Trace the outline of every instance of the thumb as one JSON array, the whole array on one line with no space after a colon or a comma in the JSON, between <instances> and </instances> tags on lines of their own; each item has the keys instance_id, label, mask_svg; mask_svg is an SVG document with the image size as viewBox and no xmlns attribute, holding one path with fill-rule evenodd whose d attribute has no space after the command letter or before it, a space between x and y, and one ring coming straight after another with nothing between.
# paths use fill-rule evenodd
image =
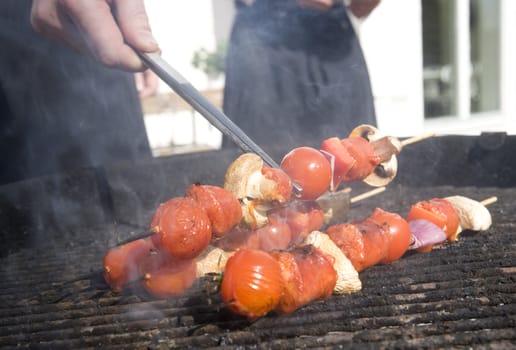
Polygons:
<instances>
[{"instance_id":1,"label":"thumb","mask_svg":"<svg viewBox=\"0 0 516 350\"><path fill-rule=\"evenodd\" d=\"M159 51L159 46L152 33L149 21L143 0L114 0L114 14L126 42L134 48L143 52L154 52Z\"/></svg>"}]
</instances>

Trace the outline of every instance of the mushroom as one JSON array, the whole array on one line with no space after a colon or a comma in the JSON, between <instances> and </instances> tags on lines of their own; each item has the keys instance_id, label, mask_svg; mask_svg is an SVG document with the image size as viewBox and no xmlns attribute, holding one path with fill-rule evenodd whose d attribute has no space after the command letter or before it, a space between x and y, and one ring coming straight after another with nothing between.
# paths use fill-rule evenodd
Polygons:
<instances>
[{"instance_id":1,"label":"mushroom","mask_svg":"<svg viewBox=\"0 0 516 350\"><path fill-rule=\"evenodd\" d=\"M284 203L290 199L291 187L289 182L286 186L277 182L282 180L276 180L265 175L262 170L264 166L263 160L257 155L252 153L244 153L231 163L226 172L224 179L224 188L230 191L240 200L246 198L256 199L264 201ZM284 176L285 181L291 182L287 176Z\"/></svg>"},{"instance_id":2,"label":"mushroom","mask_svg":"<svg viewBox=\"0 0 516 350\"><path fill-rule=\"evenodd\" d=\"M254 229L265 226L268 222L267 213L270 209L289 200L291 195L291 185L290 180L286 174L282 176L268 176L273 171L281 171L270 168L264 172L264 162L258 155L251 153L244 153L231 163L226 172L224 179L224 188L232 193L240 200L243 216L243 220L250 228Z\"/></svg>"},{"instance_id":3,"label":"mushroom","mask_svg":"<svg viewBox=\"0 0 516 350\"><path fill-rule=\"evenodd\" d=\"M352 137L362 137L369 141L373 146L375 150L375 154L380 157L380 162L373 172L363 180L367 185L378 187L385 186L393 180L397 173L398 165L396 155L400 153L402 148L402 144L399 139L389 136L383 136L379 130L375 127L367 124L363 124L352 130L349 136Z\"/></svg>"},{"instance_id":4,"label":"mushroom","mask_svg":"<svg viewBox=\"0 0 516 350\"><path fill-rule=\"evenodd\" d=\"M336 294L349 294L361 290L362 285L357 271L353 266L351 262L335 244L329 237L327 234L317 231L313 231L305 238L304 243L312 245L327 254L333 257L334 261L333 265L337 275L337 281L333 292Z\"/></svg>"},{"instance_id":5,"label":"mushroom","mask_svg":"<svg viewBox=\"0 0 516 350\"><path fill-rule=\"evenodd\" d=\"M197 277L202 277L211 274L222 274L228 259L235 253L233 252L229 252L217 247L211 246L211 245L197 258L196 265L196 273Z\"/></svg>"},{"instance_id":6,"label":"mushroom","mask_svg":"<svg viewBox=\"0 0 516 350\"><path fill-rule=\"evenodd\" d=\"M488 229L492 225L492 220L489 210L481 203L467 197L457 195L444 198L453 205L459 217L459 221L460 229L464 230L483 231Z\"/></svg>"}]
</instances>

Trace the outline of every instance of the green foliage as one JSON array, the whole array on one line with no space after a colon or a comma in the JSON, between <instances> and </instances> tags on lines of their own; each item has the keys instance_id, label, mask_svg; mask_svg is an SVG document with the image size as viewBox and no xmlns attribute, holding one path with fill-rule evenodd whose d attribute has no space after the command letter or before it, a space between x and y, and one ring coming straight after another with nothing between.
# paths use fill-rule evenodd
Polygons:
<instances>
[{"instance_id":1,"label":"green foliage","mask_svg":"<svg viewBox=\"0 0 516 350\"><path fill-rule=\"evenodd\" d=\"M195 51L192 60L192 65L196 68L201 70L209 76L215 78L224 73L225 69L225 61L227 49L227 45L224 43L220 43L214 52L210 52L204 48L201 48Z\"/></svg>"}]
</instances>

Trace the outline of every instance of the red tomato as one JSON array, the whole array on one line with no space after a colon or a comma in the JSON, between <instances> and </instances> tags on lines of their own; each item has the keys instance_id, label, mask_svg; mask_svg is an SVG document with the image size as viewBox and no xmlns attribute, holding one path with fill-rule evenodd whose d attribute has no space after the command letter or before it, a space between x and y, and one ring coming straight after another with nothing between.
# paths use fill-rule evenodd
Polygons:
<instances>
[{"instance_id":1,"label":"red tomato","mask_svg":"<svg viewBox=\"0 0 516 350\"><path fill-rule=\"evenodd\" d=\"M106 282L113 290L118 291L122 290L125 285L140 278L143 274L141 267L144 261L148 258L155 247L152 243L151 239L139 239L114 248L108 251L103 260L104 274L104 278Z\"/></svg>"},{"instance_id":2,"label":"red tomato","mask_svg":"<svg viewBox=\"0 0 516 350\"><path fill-rule=\"evenodd\" d=\"M321 150L326 152L334 156L334 167L332 179L333 183L332 185L333 189L337 189L344 177L350 170L354 165L356 161L350 154L346 148L338 137L332 137L332 138L325 139L321 145Z\"/></svg>"},{"instance_id":3,"label":"red tomato","mask_svg":"<svg viewBox=\"0 0 516 350\"><path fill-rule=\"evenodd\" d=\"M194 199L187 197L170 199L160 207L151 225L154 225L153 229L156 233L153 237L154 242L158 248L167 252L175 258L188 259L198 256L209 245L211 238L211 223L204 209L197 204Z\"/></svg>"},{"instance_id":4,"label":"red tomato","mask_svg":"<svg viewBox=\"0 0 516 350\"><path fill-rule=\"evenodd\" d=\"M331 165L325 156L319 151L310 147L300 147L292 150L284 157L281 163L281 167L293 181L299 184L303 188L299 199L312 200L317 198L329 189L331 182L332 174Z\"/></svg>"},{"instance_id":5,"label":"red tomato","mask_svg":"<svg viewBox=\"0 0 516 350\"><path fill-rule=\"evenodd\" d=\"M147 272L144 277L143 285L148 292L157 298L166 298L184 293L187 289L191 287L196 278L196 263L194 259L185 260L177 259L170 260L166 265L154 271Z\"/></svg>"},{"instance_id":6,"label":"red tomato","mask_svg":"<svg viewBox=\"0 0 516 350\"><path fill-rule=\"evenodd\" d=\"M459 226L459 218L457 213L452 205L444 199L434 198L428 201L420 201L412 206L407 216L407 221L410 221L418 219L424 219L433 223L445 231L448 238L452 240L456 238L456 234Z\"/></svg>"},{"instance_id":7,"label":"red tomato","mask_svg":"<svg viewBox=\"0 0 516 350\"><path fill-rule=\"evenodd\" d=\"M269 220L278 221L283 221L287 222L291 230L291 245L299 244L309 233L315 230L319 230L323 227L324 221L324 212L316 201L292 201L287 205L274 210L268 215Z\"/></svg>"},{"instance_id":8,"label":"red tomato","mask_svg":"<svg viewBox=\"0 0 516 350\"><path fill-rule=\"evenodd\" d=\"M397 214L384 211L382 209L376 208L370 218L383 227L389 234L391 236L389 248L385 257L380 262L385 264L393 262L399 259L407 250L410 243L411 235L410 228L406 220Z\"/></svg>"},{"instance_id":9,"label":"red tomato","mask_svg":"<svg viewBox=\"0 0 516 350\"><path fill-rule=\"evenodd\" d=\"M236 313L252 319L263 316L275 308L279 302L283 292L284 286L279 263L268 253L263 251L252 249L240 249L227 261L221 286L221 291L222 299L229 309Z\"/></svg>"},{"instance_id":10,"label":"red tomato","mask_svg":"<svg viewBox=\"0 0 516 350\"><path fill-rule=\"evenodd\" d=\"M286 222L270 220L268 224L265 226L255 230L255 234L257 235L259 242L259 247L260 249L268 252L273 250L277 250L286 249L289 245L291 241L292 236L290 226Z\"/></svg>"}]
</instances>

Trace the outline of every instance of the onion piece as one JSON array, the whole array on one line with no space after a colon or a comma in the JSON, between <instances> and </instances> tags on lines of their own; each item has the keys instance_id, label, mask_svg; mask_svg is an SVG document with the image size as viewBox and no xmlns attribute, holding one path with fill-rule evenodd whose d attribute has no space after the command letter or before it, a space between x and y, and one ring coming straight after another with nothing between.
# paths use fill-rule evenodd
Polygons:
<instances>
[{"instance_id":1,"label":"onion piece","mask_svg":"<svg viewBox=\"0 0 516 350\"><path fill-rule=\"evenodd\" d=\"M417 249L435 245L446 241L447 237L445 232L438 226L428 220L420 219L409 221L411 233L411 242L408 249Z\"/></svg>"},{"instance_id":2,"label":"onion piece","mask_svg":"<svg viewBox=\"0 0 516 350\"><path fill-rule=\"evenodd\" d=\"M320 150L320 151L326 158L330 164L331 174L331 178L329 191L332 192L336 191L337 187L334 182L335 162L335 156L332 154L323 150Z\"/></svg>"}]
</instances>

